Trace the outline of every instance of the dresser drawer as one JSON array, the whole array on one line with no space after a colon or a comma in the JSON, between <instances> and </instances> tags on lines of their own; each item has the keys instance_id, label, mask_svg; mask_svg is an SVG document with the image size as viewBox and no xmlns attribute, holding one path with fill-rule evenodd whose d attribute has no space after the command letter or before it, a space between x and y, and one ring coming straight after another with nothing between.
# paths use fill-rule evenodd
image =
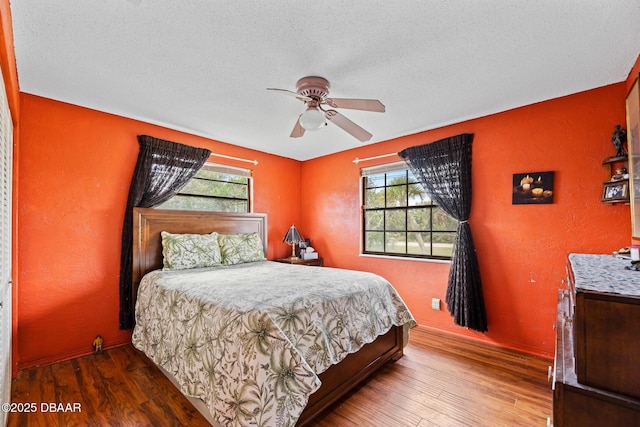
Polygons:
<instances>
[{"instance_id":1,"label":"dresser drawer","mask_svg":"<svg viewBox=\"0 0 640 427\"><path fill-rule=\"evenodd\" d=\"M577 379L580 383L640 399L640 338L640 298L577 290L576 295L576 313L574 321L576 369Z\"/></svg>"},{"instance_id":2,"label":"dresser drawer","mask_svg":"<svg viewBox=\"0 0 640 427\"><path fill-rule=\"evenodd\" d=\"M586 427L619 426L640 426L640 400L630 397L580 383L577 378L575 366L573 329L575 325L570 316L570 296L568 290L559 290L558 295L558 307L556 323L556 350L553 375L553 427L575 426Z\"/></svg>"}]
</instances>

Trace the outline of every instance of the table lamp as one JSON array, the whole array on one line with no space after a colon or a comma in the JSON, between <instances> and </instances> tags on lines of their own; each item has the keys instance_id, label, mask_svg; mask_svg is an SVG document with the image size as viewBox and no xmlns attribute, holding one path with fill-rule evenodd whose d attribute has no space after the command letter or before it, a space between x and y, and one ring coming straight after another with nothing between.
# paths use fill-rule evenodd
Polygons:
<instances>
[{"instance_id":1,"label":"table lamp","mask_svg":"<svg viewBox=\"0 0 640 427\"><path fill-rule=\"evenodd\" d=\"M292 251L291 258L292 260L299 259L295 254L295 245L304 240L303 239L296 227L293 224L288 230L286 234L283 239L283 243L284 242L292 246Z\"/></svg>"}]
</instances>

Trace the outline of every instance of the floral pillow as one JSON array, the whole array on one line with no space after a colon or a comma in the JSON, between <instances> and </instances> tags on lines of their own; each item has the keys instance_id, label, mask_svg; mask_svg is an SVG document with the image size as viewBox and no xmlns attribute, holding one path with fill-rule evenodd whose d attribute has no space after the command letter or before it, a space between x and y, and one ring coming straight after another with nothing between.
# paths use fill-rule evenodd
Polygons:
<instances>
[{"instance_id":1,"label":"floral pillow","mask_svg":"<svg viewBox=\"0 0 640 427\"><path fill-rule=\"evenodd\" d=\"M218 241L218 233L214 232L210 234L173 234L165 231L161 231L163 254L163 269L168 270L175 270L210 267L220 266L222 260L220 248Z\"/></svg>"},{"instance_id":2,"label":"floral pillow","mask_svg":"<svg viewBox=\"0 0 640 427\"><path fill-rule=\"evenodd\" d=\"M265 260L263 245L262 241L258 233L248 233L246 234L224 235L218 235L218 241L220 246L222 257L222 263L226 265L231 265Z\"/></svg>"}]
</instances>

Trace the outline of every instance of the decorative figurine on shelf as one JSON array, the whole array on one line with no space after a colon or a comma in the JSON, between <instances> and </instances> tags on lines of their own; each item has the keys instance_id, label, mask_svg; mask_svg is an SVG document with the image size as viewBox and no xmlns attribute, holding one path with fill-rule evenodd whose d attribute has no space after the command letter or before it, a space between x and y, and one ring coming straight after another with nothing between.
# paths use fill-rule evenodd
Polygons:
<instances>
[{"instance_id":1,"label":"decorative figurine on shelf","mask_svg":"<svg viewBox=\"0 0 640 427\"><path fill-rule=\"evenodd\" d=\"M616 169L616 173L612 176L612 180L619 180L628 178L628 172L626 167L619 167L617 168Z\"/></svg>"},{"instance_id":2,"label":"decorative figurine on shelf","mask_svg":"<svg viewBox=\"0 0 640 427\"><path fill-rule=\"evenodd\" d=\"M620 125L616 125L615 130L612 135L611 139L616 151L615 157L626 157L627 153L626 148L626 143L627 139L626 130L622 129Z\"/></svg>"},{"instance_id":3,"label":"decorative figurine on shelf","mask_svg":"<svg viewBox=\"0 0 640 427\"><path fill-rule=\"evenodd\" d=\"M103 338L99 335L97 335L93 342L94 352L94 354L98 354L102 353Z\"/></svg>"}]
</instances>

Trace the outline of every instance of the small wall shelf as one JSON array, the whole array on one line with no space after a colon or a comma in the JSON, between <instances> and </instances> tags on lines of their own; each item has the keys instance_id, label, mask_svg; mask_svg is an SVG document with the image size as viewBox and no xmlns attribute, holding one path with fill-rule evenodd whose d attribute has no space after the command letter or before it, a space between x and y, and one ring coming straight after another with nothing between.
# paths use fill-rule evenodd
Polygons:
<instances>
[{"instance_id":1,"label":"small wall shelf","mask_svg":"<svg viewBox=\"0 0 640 427\"><path fill-rule=\"evenodd\" d=\"M628 161L627 156L620 156L618 157L610 157L603 160L602 164L608 172L608 179L603 182L603 191L601 201L608 204L624 203L629 204L629 196ZM615 170L619 168L623 168L627 171L623 174L618 174Z\"/></svg>"}]
</instances>

